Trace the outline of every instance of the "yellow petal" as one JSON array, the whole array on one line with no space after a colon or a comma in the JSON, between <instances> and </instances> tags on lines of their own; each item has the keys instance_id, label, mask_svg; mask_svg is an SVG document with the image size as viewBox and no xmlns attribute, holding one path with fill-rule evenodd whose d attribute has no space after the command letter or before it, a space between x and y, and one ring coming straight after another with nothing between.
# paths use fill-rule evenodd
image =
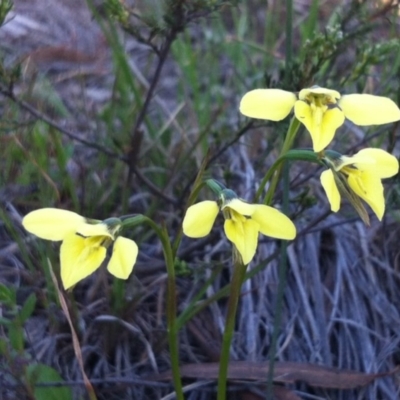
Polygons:
<instances>
[{"instance_id":1,"label":"yellow petal","mask_svg":"<svg viewBox=\"0 0 400 400\"><path fill-rule=\"evenodd\" d=\"M348 177L348 183L351 189L369 205L377 216L380 221L383 216L385 208L384 189L381 181L376 175L366 172L361 171L359 174L350 174Z\"/></svg>"},{"instance_id":2,"label":"yellow petal","mask_svg":"<svg viewBox=\"0 0 400 400\"><path fill-rule=\"evenodd\" d=\"M187 211L183 221L183 231L186 236L194 238L200 238L205 236L209 234L219 211L219 207L215 201L204 201L191 206L190 206Z\"/></svg>"},{"instance_id":3,"label":"yellow petal","mask_svg":"<svg viewBox=\"0 0 400 400\"><path fill-rule=\"evenodd\" d=\"M63 240L65 236L74 232L79 225L85 223L85 218L71 211L52 208L45 208L37 210L31 212L24 217L22 223L25 229L30 232L43 239L55 241Z\"/></svg>"},{"instance_id":4,"label":"yellow petal","mask_svg":"<svg viewBox=\"0 0 400 400\"><path fill-rule=\"evenodd\" d=\"M106 247L101 246L102 240L101 238L84 238L75 234L71 234L66 236L61 246L60 254L61 268L61 277L65 290L71 287L94 272L98 268L99 268L106 255Z\"/></svg>"},{"instance_id":5,"label":"yellow petal","mask_svg":"<svg viewBox=\"0 0 400 400\"><path fill-rule=\"evenodd\" d=\"M322 107L312 107L304 101L297 101L295 105L295 115L306 127L310 134L312 139L314 151L317 152L322 151L332 140L337 128L343 124L345 119L343 113L339 108L335 107L328 109L324 112Z\"/></svg>"},{"instance_id":6,"label":"yellow petal","mask_svg":"<svg viewBox=\"0 0 400 400\"><path fill-rule=\"evenodd\" d=\"M343 111L346 117L354 123L361 126L370 125L376 125L388 123L400 120L400 110L396 104L390 99L385 97L369 95L370 94L351 94L347 95L344 95L339 102L339 105Z\"/></svg>"},{"instance_id":7,"label":"yellow petal","mask_svg":"<svg viewBox=\"0 0 400 400\"><path fill-rule=\"evenodd\" d=\"M294 93L278 89L255 89L245 94L241 100L240 105L240 112L244 115L254 118L270 120L275 121L279 121L288 116L296 100L296 97Z\"/></svg>"},{"instance_id":8,"label":"yellow petal","mask_svg":"<svg viewBox=\"0 0 400 400\"><path fill-rule=\"evenodd\" d=\"M370 171L380 178L386 178L391 177L398 173L399 169L399 163L396 157L385 151L381 149L375 148L367 148L360 151L352 157L357 168L361 170ZM374 163L366 163L364 159L370 159L374 160Z\"/></svg>"},{"instance_id":9,"label":"yellow petal","mask_svg":"<svg viewBox=\"0 0 400 400\"><path fill-rule=\"evenodd\" d=\"M136 262L137 257L138 253L138 246L134 241L124 237L118 237L115 242L113 248L113 252L107 268L110 273L116 277L120 279L127 279L131 273Z\"/></svg>"},{"instance_id":10,"label":"yellow petal","mask_svg":"<svg viewBox=\"0 0 400 400\"><path fill-rule=\"evenodd\" d=\"M91 224L85 223L80 225L76 228L76 232L80 234L85 237L101 236L105 236L109 237L114 240L114 236L111 234L107 225L103 223Z\"/></svg>"},{"instance_id":11,"label":"yellow petal","mask_svg":"<svg viewBox=\"0 0 400 400\"><path fill-rule=\"evenodd\" d=\"M255 205L253 204L246 203L245 201L238 199L233 199L225 203L222 208L222 209L229 208L244 216L251 216L255 210Z\"/></svg>"},{"instance_id":12,"label":"yellow petal","mask_svg":"<svg viewBox=\"0 0 400 400\"><path fill-rule=\"evenodd\" d=\"M365 169L364 168L365 165L367 169L374 169L376 165L376 162L374 158L366 155L361 154L357 154L351 157L347 156L341 156L339 160L337 160L335 167L335 171L339 171L344 167L350 165L355 165L355 164L363 166L361 169Z\"/></svg>"},{"instance_id":13,"label":"yellow petal","mask_svg":"<svg viewBox=\"0 0 400 400\"><path fill-rule=\"evenodd\" d=\"M247 265L253 258L255 254L258 242L258 230L259 224L256 222L249 219L237 220L231 219L225 220L224 227L225 233L228 239L233 243L240 254L242 258L243 264Z\"/></svg>"},{"instance_id":14,"label":"yellow petal","mask_svg":"<svg viewBox=\"0 0 400 400\"><path fill-rule=\"evenodd\" d=\"M264 205L256 205L256 209L251 218L259 224L259 231L264 235L276 238L290 240L294 239L296 235L296 228L292 221L285 215L281 212L272 207Z\"/></svg>"},{"instance_id":15,"label":"yellow petal","mask_svg":"<svg viewBox=\"0 0 400 400\"><path fill-rule=\"evenodd\" d=\"M299 93L299 98L300 100L304 100L308 95L313 94L323 94L329 96L334 100L338 99L341 97L340 93L334 90L323 88L318 86L314 86L310 88L302 89Z\"/></svg>"},{"instance_id":16,"label":"yellow petal","mask_svg":"<svg viewBox=\"0 0 400 400\"><path fill-rule=\"evenodd\" d=\"M321 130L318 143L314 143L314 151L317 152L321 151L329 145L333 139L336 131L345 121L345 117L342 111L337 107L333 107L335 108L328 109L324 114L322 119Z\"/></svg>"},{"instance_id":17,"label":"yellow petal","mask_svg":"<svg viewBox=\"0 0 400 400\"><path fill-rule=\"evenodd\" d=\"M296 118L305 125L308 131L310 131L313 129L312 112L310 105L304 101L296 101L295 105L294 106L294 110Z\"/></svg>"},{"instance_id":18,"label":"yellow petal","mask_svg":"<svg viewBox=\"0 0 400 400\"><path fill-rule=\"evenodd\" d=\"M333 212L337 212L339 210L340 206L341 197L338 189L336 185L333 173L331 170L327 170L321 173L320 179L322 186L324 189Z\"/></svg>"}]
</instances>

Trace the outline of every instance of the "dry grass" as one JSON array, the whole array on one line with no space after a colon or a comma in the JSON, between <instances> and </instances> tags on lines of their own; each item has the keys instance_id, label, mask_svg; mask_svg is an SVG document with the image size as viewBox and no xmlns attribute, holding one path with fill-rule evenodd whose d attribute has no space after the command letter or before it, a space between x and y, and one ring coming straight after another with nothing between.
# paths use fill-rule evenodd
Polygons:
<instances>
[{"instance_id":1,"label":"dry grass","mask_svg":"<svg viewBox=\"0 0 400 400\"><path fill-rule=\"evenodd\" d=\"M1 153L4 176L1 181L0 283L15 290L18 308L32 292L37 296L36 308L24 325L24 348L20 353L8 352L10 334L5 325L0 325L0 400L32 398L22 380L25 365L35 361L52 366L73 389L73 398L83 398L85 391L73 348L68 322L60 309L43 260L49 258L54 268L58 268L57 246L27 236L20 224L22 216L31 209L52 205L100 218L140 211L167 225L172 241L179 229L184 207L194 177L209 148L212 161L206 174L222 180L243 198L251 200L264 173L275 159L286 127L258 123L248 127L236 110L241 94L266 80L281 81L285 39L281 28L265 36L265 4L256 0L238 9L226 7L218 14L205 17L205 23L191 24L172 48L139 136L134 136L133 127L143 99L151 85L157 59L149 47L118 29L133 83L130 87L110 39L81 1L18 1L10 15L10 20L0 30L1 46L6 67L21 63L21 75L14 88L19 104L2 97ZM288 270L275 360L308 363L368 373L393 372L400 360L400 299L398 177L387 185L388 211L383 222L365 227L347 205L337 214L331 214L319 184L319 169L300 162L291 168L291 211L300 235L288 248ZM140 256L134 273L124 287L113 282L103 269L84 281L66 296L80 341L85 369L100 399L168 399L173 389L170 382L156 381L154 377L170 368L165 316L166 273L160 245L155 236L139 226L132 235L140 244ZM375 38L386 41L397 36L399 26L395 11L374 2L351 14L351 6L361 2L320 2L317 26L327 24L335 11L349 33L369 22L368 39L353 40L311 77L336 85L346 80L347 89L399 96L399 54L377 54L377 62L353 80L348 65L358 66L362 56L356 48ZM243 285L231 355L232 360L261 362L268 359L277 309L279 242L263 238L250 270L264 263L265 267ZM230 280L230 245L218 228L207 238L195 241L184 238L177 256L178 314L182 313L203 288L204 292L197 305L219 292ZM219 358L226 308L226 296L208 304L183 326L179 334L180 364L216 362ZM398 373L376 379L371 385L351 390L322 389L299 382L285 386L302 399L398 399L400 395ZM347 123L335 144L344 152L370 144L391 150L398 156L398 126L367 132ZM265 382L233 381L229 399L265 399ZM215 399L215 381L184 380L188 400ZM297 45L302 46L300 29L307 20L312 2L295 2ZM279 2L269 2L272 15L283 22L285 14ZM10 316L10 308L0 299L0 316ZM298 77L304 60L299 56L292 73ZM38 115L48 117L54 126L36 123ZM267 40L273 40L269 55L263 48ZM289 394L277 394L276 399L290 399ZM281 203L280 189L273 201ZM127 156L135 158L131 163L122 162ZM305 135L298 146L308 145ZM146 3L137 3L139 13ZM303 83L299 76L293 88ZM75 140L65 134L74 132Z\"/></svg>"}]
</instances>

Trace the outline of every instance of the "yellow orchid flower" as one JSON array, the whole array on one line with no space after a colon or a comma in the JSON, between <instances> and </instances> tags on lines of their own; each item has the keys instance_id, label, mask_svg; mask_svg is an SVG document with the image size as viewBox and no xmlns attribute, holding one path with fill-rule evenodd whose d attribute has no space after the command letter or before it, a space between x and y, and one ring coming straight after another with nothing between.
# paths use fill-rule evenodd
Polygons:
<instances>
[{"instance_id":1,"label":"yellow orchid flower","mask_svg":"<svg viewBox=\"0 0 400 400\"><path fill-rule=\"evenodd\" d=\"M385 210L384 188L381 181L382 179L391 177L398 173L399 167L399 163L396 157L381 149L373 148L367 148L360 151L351 157L339 155L335 157L326 156L324 160L331 169L325 171L321 174L320 179L331 206L332 211L336 212L340 209L341 194L350 194L353 198L357 196L366 202L381 221Z\"/></svg>"},{"instance_id":2,"label":"yellow orchid flower","mask_svg":"<svg viewBox=\"0 0 400 400\"><path fill-rule=\"evenodd\" d=\"M277 121L284 119L290 113L293 107L296 118L305 125L311 136L315 153L319 152L326 148L333 139L336 131L344 122L346 118L360 126L384 124L400 120L400 109L390 98L365 94L350 94L341 96L337 91L316 86L300 90L297 97L294 93L278 89L255 89L245 94L240 103L240 112L249 117Z\"/></svg>"},{"instance_id":3,"label":"yellow orchid flower","mask_svg":"<svg viewBox=\"0 0 400 400\"><path fill-rule=\"evenodd\" d=\"M106 256L107 248L113 241L114 243L112 255L108 264L108 271L119 279L127 279L132 271L138 254L138 247L134 241L117 235L121 227L121 221L116 218L111 218L104 221L89 220L71 211L49 208L44 208L30 212L24 217L22 223L26 230L43 239L55 241L62 241L60 252L61 278L64 288L68 289L91 274L100 267Z\"/></svg>"},{"instance_id":4,"label":"yellow orchid flower","mask_svg":"<svg viewBox=\"0 0 400 400\"><path fill-rule=\"evenodd\" d=\"M250 204L237 198L228 199L224 200L221 208L216 201L203 201L189 207L183 221L183 231L186 236L193 238L200 238L209 234L220 209L220 207L225 218L224 228L227 238L233 243L240 255L244 264L248 264L253 258L255 254L258 242L258 233L276 238L290 240L295 238L296 234L296 229L292 221L285 215L279 211L269 206L258 204Z\"/></svg>"}]
</instances>

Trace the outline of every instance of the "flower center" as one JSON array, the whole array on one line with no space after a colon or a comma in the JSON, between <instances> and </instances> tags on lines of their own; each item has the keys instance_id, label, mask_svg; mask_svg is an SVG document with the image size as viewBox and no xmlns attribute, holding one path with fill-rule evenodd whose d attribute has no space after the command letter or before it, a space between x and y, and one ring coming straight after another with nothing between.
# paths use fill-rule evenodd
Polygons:
<instances>
[{"instance_id":1,"label":"flower center","mask_svg":"<svg viewBox=\"0 0 400 400\"><path fill-rule=\"evenodd\" d=\"M320 108L325 108L324 112L325 111L326 111L327 106L332 104L336 104L337 102L335 98L328 94L324 94L308 93L310 94L306 95L304 100L310 104Z\"/></svg>"},{"instance_id":2,"label":"flower center","mask_svg":"<svg viewBox=\"0 0 400 400\"><path fill-rule=\"evenodd\" d=\"M84 244L85 248L90 249L96 249L101 246L108 248L113 241L110 237L106 236L94 236L86 237L83 235L77 232L76 235L81 237L84 238Z\"/></svg>"},{"instance_id":3,"label":"flower center","mask_svg":"<svg viewBox=\"0 0 400 400\"><path fill-rule=\"evenodd\" d=\"M247 219L251 218L249 217L243 216L243 215L234 210L229 208L230 207L226 207L223 211L225 219L230 219L234 221L236 223L245 223Z\"/></svg>"},{"instance_id":4,"label":"flower center","mask_svg":"<svg viewBox=\"0 0 400 400\"><path fill-rule=\"evenodd\" d=\"M352 165L347 165L340 170L340 173L342 173L348 176L351 176L355 177L355 182L360 190L364 193L367 193L365 186L362 179L362 171L358 170L356 166Z\"/></svg>"}]
</instances>

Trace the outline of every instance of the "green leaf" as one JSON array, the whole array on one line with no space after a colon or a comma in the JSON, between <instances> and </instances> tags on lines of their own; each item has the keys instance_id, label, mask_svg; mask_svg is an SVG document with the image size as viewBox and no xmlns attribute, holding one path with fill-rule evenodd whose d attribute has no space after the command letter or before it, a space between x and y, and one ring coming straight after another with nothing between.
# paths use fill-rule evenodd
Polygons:
<instances>
[{"instance_id":1,"label":"green leaf","mask_svg":"<svg viewBox=\"0 0 400 400\"><path fill-rule=\"evenodd\" d=\"M0 284L0 302L5 304L8 305L14 305L16 297L15 298L15 293L13 290L2 284Z\"/></svg>"},{"instance_id":2,"label":"green leaf","mask_svg":"<svg viewBox=\"0 0 400 400\"><path fill-rule=\"evenodd\" d=\"M43 383L64 382L64 381L56 370L46 365L42 364L31 364L27 367L26 374L26 378L29 385L33 388L35 400L73 400L71 388L67 387L46 386L35 386L39 383Z\"/></svg>"},{"instance_id":3,"label":"green leaf","mask_svg":"<svg viewBox=\"0 0 400 400\"><path fill-rule=\"evenodd\" d=\"M32 314L34 310L36 303L36 295L33 293L31 293L23 305L22 308L19 313L19 320L22 325Z\"/></svg>"},{"instance_id":4,"label":"green leaf","mask_svg":"<svg viewBox=\"0 0 400 400\"><path fill-rule=\"evenodd\" d=\"M14 319L10 325L8 327L8 332L11 345L13 349L19 352L22 352L24 348L24 341L23 330L20 324Z\"/></svg>"},{"instance_id":5,"label":"green leaf","mask_svg":"<svg viewBox=\"0 0 400 400\"><path fill-rule=\"evenodd\" d=\"M6 356L8 353L8 341L4 338L0 338L0 355L2 356Z\"/></svg>"}]
</instances>

